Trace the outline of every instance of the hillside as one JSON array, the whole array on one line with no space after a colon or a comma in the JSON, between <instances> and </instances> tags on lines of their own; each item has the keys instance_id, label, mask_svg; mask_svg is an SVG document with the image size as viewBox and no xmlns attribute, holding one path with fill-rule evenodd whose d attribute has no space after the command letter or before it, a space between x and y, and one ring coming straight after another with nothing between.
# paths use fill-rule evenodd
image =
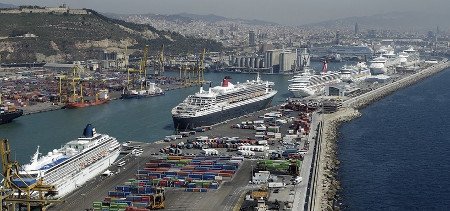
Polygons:
<instances>
[{"instance_id":1,"label":"hillside","mask_svg":"<svg viewBox=\"0 0 450 211\"><path fill-rule=\"evenodd\" d=\"M105 15L109 17L123 20L127 20L130 17L138 16L147 17L156 20L163 20L171 22L176 22L189 23L195 21L199 21L213 23L224 21L240 23L252 25L279 25L275 23L259 20L251 20L241 19L229 18L212 14L204 15L191 14L189 13L169 14L165 15L165 14L121 14L106 13Z\"/></svg>"},{"instance_id":2,"label":"hillside","mask_svg":"<svg viewBox=\"0 0 450 211\"><path fill-rule=\"evenodd\" d=\"M0 54L3 62L45 61L50 62L59 62L76 60L95 59L100 57L100 53L106 50L115 51L122 51L127 46L131 49L141 49L146 44L150 46L151 53L156 54L155 49L160 49L161 44L165 44L165 51L169 53L176 53L199 52L204 48L211 51L217 51L222 48L222 44L209 40L185 37L179 34L171 32L158 30L148 25L131 23L106 17L92 10L87 11L91 13L87 15L44 13L0 14L1 23L0 24Z\"/></svg>"},{"instance_id":3,"label":"hillside","mask_svg":"<svg viewBox=\"0 0 450 211\"><path fill-rule=\"evenodd\" d=\"M16 8L17 6L10 4L8 4L0 3L0 8Z\"/></svg>"}]
</instances>

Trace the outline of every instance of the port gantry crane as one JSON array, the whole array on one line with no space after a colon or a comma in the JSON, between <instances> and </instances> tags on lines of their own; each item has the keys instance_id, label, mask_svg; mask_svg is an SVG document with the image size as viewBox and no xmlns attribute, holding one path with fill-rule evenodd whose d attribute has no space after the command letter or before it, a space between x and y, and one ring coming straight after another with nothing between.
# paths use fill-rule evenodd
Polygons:
<instances>
[{"instance_id":1,"label":"port gantry crane","mask_svg":"<svg viewBox=\"0 0 450 211\"><path fill-rule=\"evenodd\" d=\"M49 199L47 197L56 195L56 188L52 185L48 184L44 184L42 178L35 178L25 175L19 173L20 166L17 161L12 161L10 153L11 153L10 147L7 139L0 139L0 150L2 165L2 175L4 178L2 182L2 186L0 188L0 211L7 210L15 211L18 204L18 210L22 210L22 207L26 207L27 211L31 211L31 208L38 207L42 210L45 210L50 204L63 202L61 200Z\"/></svg>"},{"instance_id":2,"label":"port gantry crane","mask_svg":"<svg viewBox=\"0 0 450 211\"><path fill-rule=\"evenodd\" d=\"M197 69L198 71L197 73L198 79L197 83L200 84L201 84L205 83L204 76L205 67L204 66L205 53L205 49L203 49L203 50L200 57L200 63Z\"/></svg>"},{"instance_id":3,"label":"port gantry crane","mask_svg":"<svg viewBox=\"0 0 450 211\"><path fill-rule=\"evenodd\" d=\"M79 65L75 65L72 69L72 73L70 78L66 75L61 75L57 76L59 80L59 101L61 104L64 95L67 102L68 100L67 94L63 95L62 91L63 87L63 81L71 80L70 84L72 85L73 93L71 97L73 101L76 101L76 86L79 81L81 81L81 77L82 69L77 66ZM80 82L80 94L81 99L83 98L82 91L82 85Z\"/></svg>"},{"instance_id":4,"label":"port gantry crane","mask_svg":"<svg viewBox=\"0 0 450 211\"><path fill-rule=\"evenodd\" d=\"M126 66L127 76L127 89L130 89L130 73L139 73L139 77L144 77L144 80L141 79L143 78L139 78L140 82L140 87L142 91L143 87L143 86L147 86L146 82L147 78L147 62L148 58L149 46L147 45L145 45L143 52L143 56L140 61L139 64L139 69L137 69L129 68L127 64ZM127 47L125 51L127 52Z\"/></svg>"},{"instance_id":5,"label":"port gantry crane","mask_svg":"<svg viewBox=\"0 0 450 211\"><path fill-rule=\"evenodd\" d=\"M158 60L158 72L155 71L155 75L163 75L164 73L164 45L162 45L161 48L160 55L159 53Z\"/></svg>"}]
</instances>

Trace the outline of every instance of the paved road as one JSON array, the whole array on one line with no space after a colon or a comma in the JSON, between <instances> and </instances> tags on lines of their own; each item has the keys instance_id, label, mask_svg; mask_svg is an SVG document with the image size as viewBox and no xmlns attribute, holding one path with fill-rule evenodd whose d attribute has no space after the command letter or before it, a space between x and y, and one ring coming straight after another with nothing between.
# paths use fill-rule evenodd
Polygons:
<instances>
[{"instance_id":1,"label":"paved road","mask_svg":"<svg viewBox=\"0 0 450 211\"><path fill-rule=\"evenodd\" d=\"M304 179L301 183L295 186L295 195L292 209L297 211L304 210L305 203L307 195L308 185L312 162L312 159L314 155L313 152L316 143L315 136L316 138L317 127L320 120L320 115L316 113L313 113L311 125L310 133L308 137L308 141L310 142L310 147L308 152L305 156L301 167L300 176Z\"/></svg>"}]
</instances>

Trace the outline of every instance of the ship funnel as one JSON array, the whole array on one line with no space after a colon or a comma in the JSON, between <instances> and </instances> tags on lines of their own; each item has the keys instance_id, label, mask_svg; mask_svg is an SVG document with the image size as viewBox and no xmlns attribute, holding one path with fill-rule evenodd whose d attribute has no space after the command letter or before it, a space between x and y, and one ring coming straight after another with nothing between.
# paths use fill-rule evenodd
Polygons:
<instances>
[{"instance_id":1,"label":"ship funnel","mask_svg":"<svg viewBox=\"0 0 450 211\"><path fill-rule=\"evenodd\" d=\"M325 60L323 61L322 72L325 73L327 72L327 61Z\"/></svg>"},{"instance_id":2,"label":"ship funnel","mask_svg":"<svg viewBox=\"0 0 450 211\"><path fill-rule=\"evenodd\" d=\"M226 77L224 78L222 83L222 87L228 87L229 79L232 79L228 76L224 76Z\"/></svg>"},{"instance_id":3,"label":"ship funnel","mask_svg":"<svg viewBox=\"0 0 450 211\"><path fill-rule=\"evenodd\" d=\"M87 125L84 130L83 135L83 136L87 138L91 138L93 137L95 133L95 129L94 128L91 124L87 124Z\"/></svg>"}]
</instances>

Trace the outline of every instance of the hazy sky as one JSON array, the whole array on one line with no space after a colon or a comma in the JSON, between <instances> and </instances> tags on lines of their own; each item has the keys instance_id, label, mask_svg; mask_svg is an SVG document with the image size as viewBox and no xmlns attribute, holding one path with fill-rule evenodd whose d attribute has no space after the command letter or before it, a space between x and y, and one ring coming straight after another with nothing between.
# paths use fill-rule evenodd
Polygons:
<instances>
[{"instance_id":1,"label":"hazy sky","mask_svg":"<svg viewBox=\"0 0 450 211\"><path fill-rule=\"evenodd\" d=\"M364 16L389 12L400 11L422 11L442 13L450 12L450 0L68 0L64 1L56 0L0 0L0 2L18 5L29 5L56 6L65 3L74 8L91 8L101 12L110 12L123 14L132 13L148 13L171 14L184 12L198 14L214 14L227 17L251 19L257 19L275 22L288 25L296 25L338 18L356 16Z\"/></svg>"}]
</instances>

